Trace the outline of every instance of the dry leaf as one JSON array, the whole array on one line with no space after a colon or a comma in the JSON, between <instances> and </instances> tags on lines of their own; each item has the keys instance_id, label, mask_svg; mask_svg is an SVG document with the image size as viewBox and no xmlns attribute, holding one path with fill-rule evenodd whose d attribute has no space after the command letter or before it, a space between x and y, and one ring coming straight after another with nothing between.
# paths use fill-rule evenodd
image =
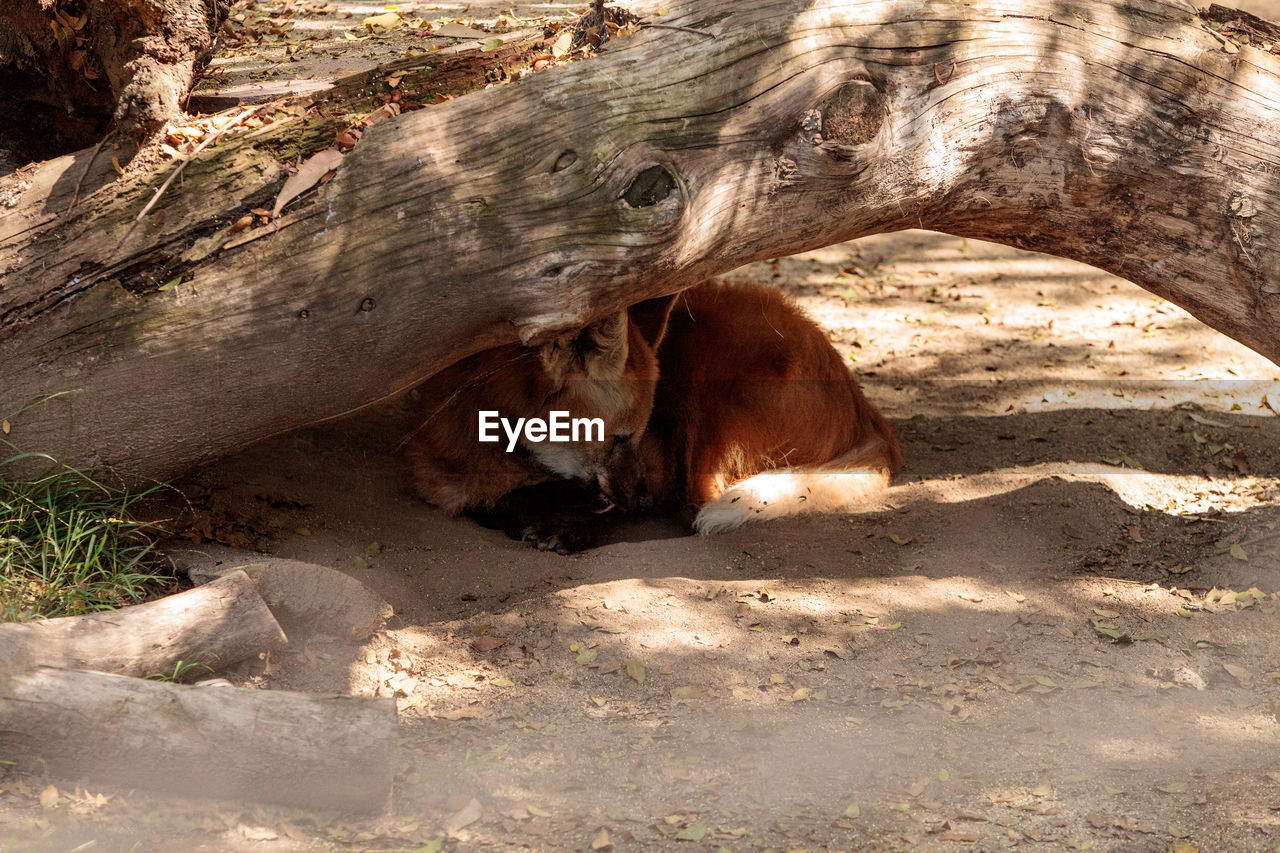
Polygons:
<instances>
[{"instance_id":1,"label":"dry leaf","mask_svg":"<svg viewBox=\"0 0 1280 853\"><path fill-rule=\"evenodd\" d=\"M432 36L464 39L483 38L489 35L482 31L476 30L454 22L446 22L431 32Z\"/></svg>"},{"instance_id":2,"label":"dry leaf","mask_svg":"<svg viewBox=\"0 0 1280 853\"><path fill-rule=\"evenodd\" d=\"M371 126L379 122L392 118L399 115L401 111L398 104L392 102L384 105L374 112L365 120L365 124Z\"/></svg>"},{"instance_id":3,"label":"dry leaf","mask_svg":"<svg viewBox=\"0 0 1280 853\"><path fill-rule=\"evenodd\" d=\"M255 826L251 826L242 823L238 825L237 830L241 836L250 841L272 841L279 839L279 834L269 827Z\"/></svg>"},{"instance_id":4,"label":"dry leaf","mask_svg":"<svg viewBox=\"0 0 1280 853\"><path fill-rule=\"evenodd\" d=\"M301 194L315 185L327 174L338 169L344 157L340 152L332 149L325 149L312 156L301 167L297 173L288 178L282 188L270 216L276 218L287 204Z\"/></svg>"},{"instance_id":5,"label":"dry leaf","mask_svg":"<svg viewBox=\"0 0 1280 853\"><path fill-rule=\"evenodd\" d=\"M431 715L435 718L452 721L458 721L468 719L483 719L491 717L493 713L486 709L476 706L457 709Z\"/></svg>"},{"instance_id":6,"label":"dry leaf","mask_svg":"<svg viewBox=\"0 0 1280 853\"><path fill-rule=\"evenodd\" d=\"M573 39L573 33L569 30L564 30L552 45L552 55L556 58L561 58L570 52Z\"/></svg>"},{"instance_id":7,"label":"dry leaf","mask_svg":"<svg viewBox=\"0 0 1280 853\"><path fill-rule=\"evenodd\" d=\"M1251 674L1248 669L1242 666L1228 662L1224 662L1222 667L1237 681L1243 683L1251 680Z\"/></svg>"},{"instance_id":8,"label":"dry leaf","mask_svg":"<svg viewBox=\"0 0 1280 853\"><path fill-rule=\"evenodd\" d=\"M462 829L478 820L481 816L482 807L477 799L473 798L462 809L445 820L440 826L447 835L455 835Z\"/></svg>"},{"instance_id":9,"label":"dry leaf","mask_svg":"<svg viewBox=\"0 0 1280 853\"><path fill-rule=\"evenodd\" d=\"M502 638L490 636L480 636L471 641L470 645L475 651L482 652L486 652L491 651L505 644L506 640Z\"/></svg>"},{"instance_id":10,"label":"dry leaf","mask_svg":"<svg viewBox=\"0 0 1280 853\"><path fill-rule=\"evenodd\" d=\"M367 17L362 20L362 26L371 30L376 27L387 29L393 28L400 24L400 15L393 11L377 15Z\"/></svg>"},{"instance_id":11,"label":"dry leaf","mask_svg":"<svg viewBox=\"0 0 1280 853\"><path fill-rule=\"evenodd\" d=\"M45 809L51 809L57 806L59 798L59 791L54 785L50 785L41 791L39 798L40 805Z\"/></svg>"},{"instance_id":12,"label":"dry leaf","mask_svg":"<svg viewBox=\"0 0 1280 853\"><path fill-rule=\"evenodd\" d=\"M639 684L644 684L647 677L647 672L645 666L636 661L627 661L626 668L627 675Z\"/></svg>"}]
</instances>

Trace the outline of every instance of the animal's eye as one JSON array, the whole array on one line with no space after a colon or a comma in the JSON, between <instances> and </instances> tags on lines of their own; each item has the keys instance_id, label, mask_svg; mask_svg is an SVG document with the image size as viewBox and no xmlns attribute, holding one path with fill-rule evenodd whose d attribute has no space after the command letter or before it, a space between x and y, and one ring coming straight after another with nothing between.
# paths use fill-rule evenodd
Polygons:
<instances>
[{"instance_id":1,"label":"animal's eye","mask_svg":"<svg viewBox=\"0 0 1280 853\"><path fill-rule=\"evenodd\" d=\"M628 441L630 437L631 433L617 433L612 437L611 448L615 447Z\"/></svg>"}]
</instances>

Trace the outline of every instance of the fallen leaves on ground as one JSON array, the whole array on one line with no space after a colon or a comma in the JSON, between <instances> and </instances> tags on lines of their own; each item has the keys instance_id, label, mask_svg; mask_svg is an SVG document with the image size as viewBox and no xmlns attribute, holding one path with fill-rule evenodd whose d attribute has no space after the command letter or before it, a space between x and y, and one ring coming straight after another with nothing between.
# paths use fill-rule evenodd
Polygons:
<instances>
[{"instance_id":1,"label":"fallen leaves on ground","mask_svg":"<svg viewBox=\"0 0 1280 853\"><path fill-rule=\"evenodd\" d=\"M285 206L304 192L315 186L328 174L337 170L343 162L343 156L341 152L331 149L325 149L313 155L305 161L295 174L287 179L278 196L271 212L272 218L278 217Z\"/></svg>"}]
</instances>

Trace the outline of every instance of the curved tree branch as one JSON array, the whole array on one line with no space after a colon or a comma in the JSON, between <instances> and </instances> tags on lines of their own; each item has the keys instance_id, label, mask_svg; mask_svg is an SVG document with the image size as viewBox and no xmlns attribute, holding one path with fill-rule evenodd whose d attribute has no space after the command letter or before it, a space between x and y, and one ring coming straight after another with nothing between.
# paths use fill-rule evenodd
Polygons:
<instances>
[{"instance_id":1,"label":"curved tree branch","mask_svg":"<svg viewBox=\"0 0 1280 853\"><path fill-rule=\"evenodd\" d=\"M112 463L135 475L160 476L272 434L344 414L406 389L441 367L483 347L542 336L757 259L793 253L877 232L922 226L1076 258L1125 276L1274 360L1279 360L1280 57L1211 32L1188 3L1149 0L1029 0L977 7L941 2L746 0L734 5L688 0L661 21L714 36L652 28L610 43L605 54L372 126L332 179L269 225L232 235L230 223L274 196L282 179L280 138L248 132L211 150L136 230L127 227L149 193L143 182L96 194L67 219L57 216L57 180L0 223L0 407L13 423L11 442L81 463Z\"/></svg>"}]
</instances>

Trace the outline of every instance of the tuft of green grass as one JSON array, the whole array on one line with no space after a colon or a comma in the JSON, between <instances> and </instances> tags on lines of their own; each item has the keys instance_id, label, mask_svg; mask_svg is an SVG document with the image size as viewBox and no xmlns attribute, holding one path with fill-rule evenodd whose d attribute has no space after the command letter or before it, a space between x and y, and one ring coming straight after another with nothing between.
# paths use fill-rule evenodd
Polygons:
<instances>
[{"instance_id":1,"label":"tuft of green grass","mask_svg":"<svg viewBox=\"0 0 1280 853\"><path fill-rule=\"evenodd\" d=\"M214 665L217 661L217 655L211 650L205 649L198 652L194 660L181 660L177 661L172 671L165 673L155 673L147 675L144 679L162 682L175 683L183 683L200 675L208 675L215 672Z\"/></svg>"},{"instance_id":2,"label":"tuft of green grass","mask_svg":"<svg viewBox=\"0 0 1280 853\"><path fill-rule=\"evenodd\" d=\"M24 453L0 462L0 621L21 621L107 610L139 601L157 588L172 583L172 577L162 566L152 533L154 528L130 518L130 508L160 487L135 493L108 487L76 470L64 468L34 480L5 479L5 468L20 460L47 457Z\"/></svg>"}]
</instances>

